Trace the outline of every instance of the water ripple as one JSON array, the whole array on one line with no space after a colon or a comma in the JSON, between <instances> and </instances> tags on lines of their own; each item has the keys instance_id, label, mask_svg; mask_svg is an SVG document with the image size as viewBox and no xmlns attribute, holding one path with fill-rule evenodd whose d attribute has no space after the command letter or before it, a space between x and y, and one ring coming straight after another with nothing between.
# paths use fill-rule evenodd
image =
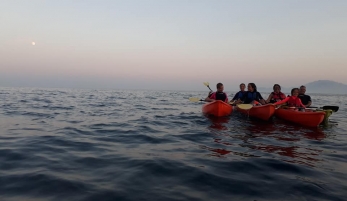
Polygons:
<instances>
[{"instance_id":1,"label":"water ripple","mask_svg":"<svg viewBox=\"0 0 347 201\"><path fill-rule=\"evenodd\" d=\"M206 97L206 92L143 91L54 89L17 88L1 88L0 93L2 110L0 114L0 200L12 201L49 200L55 201L66 200L92 201L97 200L167 200L171 201L242 200L345 200L347 190L346 165L347 161L346 140L347 125L346 108L347 96L338 96L312 95L316 105L340 105L340 110L331 116L330 125L326 127L306 128L274 118L268 121L257 121L236 113L224 118L212 118L201 114L202 103L193 103L188 101L189 97Z\"/></svg>"}]
</instances>

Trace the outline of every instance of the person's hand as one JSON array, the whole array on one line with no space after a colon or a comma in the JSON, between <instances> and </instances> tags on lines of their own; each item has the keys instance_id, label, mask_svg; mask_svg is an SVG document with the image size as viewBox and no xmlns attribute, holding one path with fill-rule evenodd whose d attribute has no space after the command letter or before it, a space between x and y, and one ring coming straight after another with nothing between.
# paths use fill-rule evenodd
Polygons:
<instances>
[{"instance_id":1,"label":"person's hand","mask_svg":"<svg viewBox=\"0 0 347 201\"><path fill-rule=\"evenodd\" d=\"M273 103L274 104L270 104L272 105L276 108L274 109L277 109L281 107L281 105L277 105Z\"/></svg>"}]
</instances>

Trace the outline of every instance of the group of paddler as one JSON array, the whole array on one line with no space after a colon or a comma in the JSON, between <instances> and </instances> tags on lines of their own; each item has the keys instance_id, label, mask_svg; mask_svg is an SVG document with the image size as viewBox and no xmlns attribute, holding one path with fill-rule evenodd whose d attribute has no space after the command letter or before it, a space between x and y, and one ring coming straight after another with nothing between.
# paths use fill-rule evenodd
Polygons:
<instances>
[{"instance_id":1,"label":"group of paddler","mask_svg":"<svg viewBox=\"0 0 347 201\"><path fill-rule=\"evenodd\" d=\"M228 96L224 91L224 87L222 83L218 83L216 92L212 91L209 86L209 83L205 82L204 85L208 87L211 91L205 99L201 99L192 97L188 99L193 102L204 101L209 102L202 106L202 111L204 114L211 115L218 117L227 116L231 114L234 108L239 112L247 115L250 117L268 121L272 116L305 126L314 127L320 124L327 124L329 116L334 112L338 112L339 106L324 106L319 108L311 106L312 102L311 97L305 94L306 90L305 85L298 88L292 88L290 97L281 92L281 88L279 84L275 84L271 93L266 100L262 96L257 90L256 84L250 82L247 86L248 91L245 91L246 85L242 83L240 86L240 91L236 93L234 97L229 102ZM282 105L287 104L287 107Z\"/></svg>"},{"instance_id":2,"label":"group of paddler","mask_svg":"<svg viewBox=\"0 0 347 201\"><path fill-rule=\"evenodd\" d=\"M256 84L250 82L247 86L248 91L245 91L246 85L243 83L240 84L240 91L236 93L232 100L229 103L227 95L224 91L224 87L222 83L218 83L216 87L217 87L217 91L215 92L210 91L209 95L206 97L205 101L210 102L217 100L219 100L235 105L241 104L264 105L269 104L278 105L287 104L287 106L291 107L304 108L309 107L312 103L311 97L305 94L306 92L306 87L302 85L300 88L292 88L290 97L285 95L285 94L281 92L281 87L278 83L273 86L273 91L265 101L262 96L257 90Z\"/></svg>"}]
</instances>

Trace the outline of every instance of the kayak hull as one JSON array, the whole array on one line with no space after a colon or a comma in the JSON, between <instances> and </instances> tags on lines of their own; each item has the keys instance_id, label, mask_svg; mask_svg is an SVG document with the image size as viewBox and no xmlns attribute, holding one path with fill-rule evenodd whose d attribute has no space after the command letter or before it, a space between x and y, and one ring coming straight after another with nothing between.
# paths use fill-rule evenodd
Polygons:
<instances>
[{"instance_id":1,"label":"kayak hull","mask_svg":"<svg viewBox=\"0 0 347 201\"><path fill-rule=\"evenodd\" d=\"M241 109L237 107L237 111L238 111L243 114L248 115L250 116L248 117L253 117L259 119L267 121L268 120L274 115L275 111L275 107L272 105L263 105L259 106L253 106L251 109L247 110Z\"/></svg>"},{"instance_id":2,"label":"kayak hull","mask_svg":"<svg viewBox=\"0 0 347 201\"><path fill-rule=\"evenodd\" d=\"M231 114L233 109L233 107L229 104L219 100L216 101L207 103L202 106L202 111L204 114L211 115L218 117L227 116Z\"/></svg>"},{"instance_id":3,"label":"kayak hull","mask_svg":"<svg viewBox=\"0 0 347 201\"><path fill-rule=\"evenodd\" d=\"M307 110L304 112L298 111L291 109L286 109L280 108L276 110L275 115L277 117L284 120L298 124L305 126L312 127L316 127L323 122L324 119L326 114L324 111L315 111Z\"/></svg>"}]
</instances>

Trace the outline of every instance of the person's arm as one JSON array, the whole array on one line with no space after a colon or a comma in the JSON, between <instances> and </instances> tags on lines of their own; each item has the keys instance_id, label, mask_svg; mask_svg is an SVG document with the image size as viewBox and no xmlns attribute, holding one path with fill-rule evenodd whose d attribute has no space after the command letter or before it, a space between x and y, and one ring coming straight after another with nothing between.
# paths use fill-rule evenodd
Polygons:
<instances>
[{"instance_id":1,"label":"person's arm","mask_svg":"<svg viewBox=\"0 0 347 201\"><path fill-rule=\"evenodd\" d=\"M308 107L311 106L312 102L310 95L309 97L308 95L309 99L308 104L304 106Z\"/></svg>"},{"instance_id":2,"label":"person's arm","mask_svg":"<svg viewBox=\"0 0 347 201\"><path fill-rule=\"evenodd\" d=\"M233 103L235 104L239 104L243 102L241 99L238 99L238 100Z\"/></svg>"},{"instance_id":3,"label":"person's arm","mask_svg":"<svg viewBox=\"0 0 347 201\"><path fill-rule=\"evenodd\" d=\"M280 105L286 103L289 99L289 97L288 97L283 100L275 103L272 105Z\"/></svg>"},{"instance_id":4,"label":"person's arm","mask_svg":"<svg viewBox=\"0 0 347 201\"><path fill-rule=\"evenodd\" d=\"M267 104L266 103L265 101L259 92L257 92L258 101L263 105Z\"/></svg>"},{"instance_id":5,"label":"person's arm","mask_svg":"<svg viewBox=\"0 0 347 201\"><path fill-rule=\"evenodd\" d=\"M306 108L306 106L302 103L301 99L299 99L299 103L301 107Z\"/></svg>"},{"instance_id":6,"label":"person's arm","mask_svg":"<svg viewBox=\"0 0 347 201\"><path fill-rule=\"evenodd\" d=\"M264 102L269 103L273 96L272 92L268 97L268 99Z\"/></svg>"},{"instance_id":7,"label":"person's arm","mask_svg":"<svg viewBox=\"0 0 347 201\"><path fill-rule=\"evenodd\" d=\"M233 101L237 100L239 98L237 98L240 92L237 92L234 96L232 100Z\"/></svg>"},{"instance_id":8,"label":"person's arm","mask_svg":"<svg viewBox=\"0 0 347 201\"><path fill-rule=\"evenodd\" d=\"M211 102L215 101L215 100L208 97L204 100L207 102Z\"/></svg>"},{"instance_id":9,"label":"person's arm","mask_svg":"<svg viewBox=\"0 0 347 201\"><path fill-rule=\"evenodd\" d=\"M212 94L205 98L206 103L207 102L211 102L215 101L215 93L212 93Z\"/></svg>"}]
</instances>

